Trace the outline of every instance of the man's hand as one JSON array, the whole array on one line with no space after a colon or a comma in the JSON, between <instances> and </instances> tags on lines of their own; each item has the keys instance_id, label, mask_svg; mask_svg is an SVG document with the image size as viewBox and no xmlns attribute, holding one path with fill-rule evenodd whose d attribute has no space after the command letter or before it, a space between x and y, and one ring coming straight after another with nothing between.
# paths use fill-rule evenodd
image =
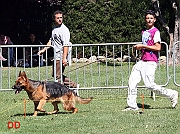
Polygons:
<instances>
[{"instance_id":1,"label":"man's hand","mask_svg":"<svg viewBox=\"0 0 180 134\"><path fill-rule=\"evenodd\" d=\"M62 62L63 66L67 66L68 65L67 60L66 58L63 58Z\"/></svg>"},{"instance_id":2,"label":"man's hand","mask_svg":"<svg viewBox=\"0 0 180 134\"><path fill-rule=\"evenodd\" d=\"M135 50L139 50L143 49L144 45L142 44L136 44L134 47L137 49Z\"/></svg>"},{"instance_id":3,"label":"man's hand","mask_svg":"<svg viewBox=\"0 0 180 134\"><path fill-rule=\"evenodd\" d=\"M40 49L38 53L36 54L41 55L45 52L45 51L43 48L41 51Z\"/></svg>"},{"instance_id":4,"label":"man's hand","mask_svg":"<svg viewBox=\"0 0 180 134\"><path fill-rule=\"evenodd\" d=\"M41 51L40 49L38 53L36 54L41 55L46 51L46 50L50 48L51 44L51 40L49 40L47 44L47 47L44 47Z\"/></svg>"}]
</instances>

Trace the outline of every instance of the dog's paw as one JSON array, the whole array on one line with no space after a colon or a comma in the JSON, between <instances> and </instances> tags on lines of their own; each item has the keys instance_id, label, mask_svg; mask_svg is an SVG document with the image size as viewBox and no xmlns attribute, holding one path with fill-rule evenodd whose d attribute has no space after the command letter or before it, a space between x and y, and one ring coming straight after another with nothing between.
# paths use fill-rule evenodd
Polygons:
<instances>
[{"instance_id":1,"label":"dog's paw","mask_svg":"<svg viewBox=\"0 0 180 134\"><path fill-rule=\"evenodd\" d=\"M51 115L52 114L54 113L52 112L47 112L47 114Z\"/></svg>"},{"instance_id":2,"label":"dog's paw","mask_svg":"<svg viewBox=\"0 0 180 134\"><path fill-rule=\"evenodd\" d=\"M46 110L40 109L36 109L41 112L46 112Z\"/></svg>"},{"instance_id":3,"label":"dog's paw","mask_svg":"<svg viewBox=\"0 0 180 134\"><path fill-rule=\"evenodd\" d=\"M73 110L73 114L77 113L78 112L78 108L74 108Z\"/></svg>"},{"instance_id":4,"label":"dog's paw","mask_svg":"<svg viewBox=\"0 0 180 134\"><path fill-rule=\"evenodd\" d=\"M55 110L51 112L47 112L47 114L54 114L58 113L59 110Z\"/></svg>"}]
</instances>

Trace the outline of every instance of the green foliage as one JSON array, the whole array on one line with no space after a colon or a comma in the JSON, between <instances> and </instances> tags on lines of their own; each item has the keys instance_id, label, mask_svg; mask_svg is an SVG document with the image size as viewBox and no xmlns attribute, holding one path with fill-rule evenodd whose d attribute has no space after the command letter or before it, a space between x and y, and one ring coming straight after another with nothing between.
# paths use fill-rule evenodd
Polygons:
<instances>
[{"instance_id":1,"label":"green foliage","mask_svg":"<svg viewBox=\"0 0 180 134\"><path fill-rule=\"evenodd\" d=\"M10 36L14 44L21 44L25 42L28 37L29 31L35 32L40 36L40 40L45 44L48 40L50 36L53 23L52 16L53 12L58 9L64 11L65 15L64 23L69 27L71 34L71 42L74 44L83 44L87 43L90 44L95 43L130 42L134 42L141 41L141 30L145 27L144 18L144 12L148 9L154 9L150 0L98 0L65 0L59 1L60 5L57 4L57 0L48 0L50 1L36 0L20 0L16 1L8 0L3 2L0 10L1 14L0 31L5 31L8 36ZM172 30L174 27L174 16L173 11L171 7L170 1L162 0L160 3L161 10L165 20ZM162 40L169 43L169 38L167 32L157 20L156 26L160 29L161 33ZM53 6L52 4L53 1L56 3ZM9 9L10 4L13 5Z\"/></svg>"},{"instance_id":2,"label":"green foliage","mask_svg":"<svg viewBox=\"0 0 180 134\"><path fill-rule=\"evenodd\" d=\"M76 1L72 0L69 0L64 3L62 8L65 13L65 17L64 22L69 28L71 32L71 42L74 44L83 44L106 43L129 42L136 42L141 41L141 31L144 26L144 12L147 8L147 2L138 0L134 1L128 0L130 1L118 0L108 1L102 0L98 1L80 0ZM97 56L97 49L95 49L93 54ZM118 51L117 46L114 51ZM101 54L104 50L100 49ZM78 50L80 51L80 47ZM125 49L127 48L122 48Z\"/></svg>"},{"instance_id":3,"label":"green foliage","mask_svg":"<svg viewBox=\"0 0 180 134\"><path fill-rule=\"evenodd\" d=\"M141 7L145 7L146 6L145 2L135 1L136 2L119 0L107 1L102 0L100 1L94 2L86 0L80 0L75 2L72 0L68 0L70 1L65 1L63 8L65 11L66 16L64 22L65 20L66 25L70 27L71 33L71 43L82 44L90 43L89 44L95 43L126 42L130 42L139 41L141 38L141 31L142 27L144 24L143 17L143 13L145 9L146 8L137 8L137 6Z\"/></svg>"}]
</instances>

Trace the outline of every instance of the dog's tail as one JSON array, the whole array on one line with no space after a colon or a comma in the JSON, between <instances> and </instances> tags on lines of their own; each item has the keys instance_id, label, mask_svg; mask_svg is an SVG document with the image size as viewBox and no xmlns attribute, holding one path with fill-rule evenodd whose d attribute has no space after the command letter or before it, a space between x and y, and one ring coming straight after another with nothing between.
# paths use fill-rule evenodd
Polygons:
<instances>
[{"instance_id":1,"label":"dog's tail","mask_svg":"<svg viewBox=\"0 0 180 134\"><path fill-rule=\"evenodd\" d=\"M88 104L93 98L92 97L86 98L82 98L78 96L75 97L76 102L78 102L80 104Z\"/></svg>"}]
</instances>

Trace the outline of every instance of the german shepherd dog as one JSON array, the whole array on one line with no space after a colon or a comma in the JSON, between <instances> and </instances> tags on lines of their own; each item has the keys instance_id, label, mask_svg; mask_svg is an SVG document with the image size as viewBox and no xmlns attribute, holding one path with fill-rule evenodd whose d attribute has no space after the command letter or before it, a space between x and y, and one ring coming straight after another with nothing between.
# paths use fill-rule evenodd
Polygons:
<instances>
[{"instance_id":1,"label":"german shepherd dog","mask_svg":"<svg viewBox=\"0 0 180 134\"><path fill-rule=\"evenodd\" d=\"M23 89L26 91L30 99L33 100L34 104L34 108L35 108L33 117L34 116L37 116L38 111L42 112L46 112L47 111L43 110L43 107L47 101L51 101L53 106L54 106L54 110L52 112L48 112L48 114L53 114L58 112L59 111L58 107L58 103L62 103L64 109L68 111L72 111L72 113L74 113L78 112L78 108L75 107L75 102L77 102L81 104L88 104L92 99L92 97L86 99L82 98L75 93L74 90L70 89L63 85L57 82L54 82L38 81L28 79L25 72L23 71L22 73L20 70L17 80L15 81L15 85L11 88L15 90L15 94L21 93L19 92Z\"/></svg>"}]
</instances>

